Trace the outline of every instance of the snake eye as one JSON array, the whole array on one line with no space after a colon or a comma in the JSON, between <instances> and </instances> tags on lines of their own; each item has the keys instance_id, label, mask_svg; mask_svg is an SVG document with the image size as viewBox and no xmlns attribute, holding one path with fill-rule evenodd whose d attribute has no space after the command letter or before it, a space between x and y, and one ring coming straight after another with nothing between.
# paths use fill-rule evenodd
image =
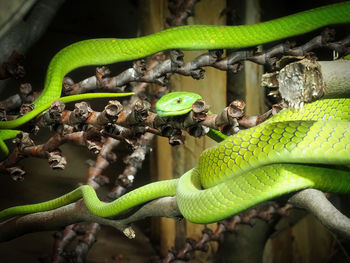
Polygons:
<instances>
[{"instance_id":1,"label":"snake eye","mask_svg":"<svg viewBox=\"0 0 350 263\"><path fill-rule=\"evenodd\" d=\"M177 98L177 103L181 103L181 98Z\"/></svg>"}]
</instances>

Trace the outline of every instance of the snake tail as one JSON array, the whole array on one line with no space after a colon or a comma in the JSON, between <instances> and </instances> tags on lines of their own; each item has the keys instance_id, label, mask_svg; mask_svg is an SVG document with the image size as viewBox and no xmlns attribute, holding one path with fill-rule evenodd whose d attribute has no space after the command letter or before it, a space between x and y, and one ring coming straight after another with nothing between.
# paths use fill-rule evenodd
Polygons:
<instances>
[{"instance_id":1,"label":"snake tail","mask_svg":"<svg viewBox=\"0 0 350 263\"><path fill-rule=\"evenodd\" d=\"M124 195L112 202L107 203L99 200L95 191L90 185L84 185L66 194L55 199L40 203L13 207L0 211L0 220L17 215L38 212L42 212L52 210L71 203L81 198L83 198L85 204L90 211L95 214L102 217L109 217L117 215L129 209L138 205L154 199L166 196L171 196L175 195L177 179L167 180L151 183L136 189Z\"/></svg>"}]
</instances>

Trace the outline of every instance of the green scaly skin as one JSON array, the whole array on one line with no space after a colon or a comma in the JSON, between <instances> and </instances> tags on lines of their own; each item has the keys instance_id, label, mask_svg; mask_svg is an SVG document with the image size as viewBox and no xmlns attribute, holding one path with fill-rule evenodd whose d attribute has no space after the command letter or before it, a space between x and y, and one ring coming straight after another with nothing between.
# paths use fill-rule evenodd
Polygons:
<instances>
[{"instance_id":1,"label":"green scaly skin","mask_svg":"<svg viewBox=\"0 0 350 263\"><path fill-rule=\"evenodd\" d=\"M350 165L350 142L349 99L330 99L305 105L302 111L284 110L266 122L248 130L241 131L213 147L206 150L201 154L197 168L190 170L179 179L157 182L139 188L108 204L99 201L94 190L89 186L83 186L57 199L37 204L13 207L0 212L0 218L27 213L50 210L67 204L82 197L88 208L95 214L106 217L113 216L134 206L159 197L176 195L177 202L183 216L192 222L207 223L219 220L249 208L253 205L288 192L310 187L332 192L348 193L350 182L349 171L336 168L340 165ZM274 20L253 25L235 26L188 26L172 28L149 36L133 39L100 39L78 42L60 51L50 63L45 88L36 105L39 106L51 102L53 97L59 97L61 84L63 76L72 69L86 65L106 64L140 58L165 49L181 49L188 50L248 47L304 33L326 25L350 22L350 1L318 8ZM312 163L324 165L336 165L333 169L308 165ZM182 110L175 109L175 115Z\"/></svg>"}]
</instances>

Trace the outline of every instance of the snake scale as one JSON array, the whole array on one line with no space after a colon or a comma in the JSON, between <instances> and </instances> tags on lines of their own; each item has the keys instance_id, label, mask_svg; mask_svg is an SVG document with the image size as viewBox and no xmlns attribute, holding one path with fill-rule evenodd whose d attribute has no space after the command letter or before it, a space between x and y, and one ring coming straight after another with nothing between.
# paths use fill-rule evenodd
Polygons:
<instances>
[{"instance_id":1,"label":"snake scale","mask_svg":"<svg viewBox=\"0 0 350 263\"><path fill-rule=\"evenodd\" d=\"M223 219L261 202L292 191L310 187L332 192L350 193L350 172L346 168L350 163L350 132L349 99L329 99L318 101L305 105L303 110L286 109L258 126L242 131L227 138L213 147L203 151L199 159L198 167L192 169L177 179L155 182L136 189L109 203L101 202L92 188L86 185L80 187L71 192L56 199L37 204L12 207L1 211L0 219L20 214L51 210L65 205L83 197L86 206L95 214L105 217L110 217L142 203L164 196L175 196L181 212L186 219L198 223L209 223ZM134 39L102 39L88 40L76 43L61 50L52 60L48 69L44 90L34 104L37 108L45 107L55 99L60 97L62 80L65 74L75 68L87 65L106 64L140 58L165 49L179 49L188 50L248 47L304 33L327 25L350 22L350 1L317 8L273 20L252 25L234 26L203 26L199 25L178 27L165 30L155 34ZM163 109L164 101L157 108L160 116L178 115L182 110L172 103ZM14 128L29 120L22 121L0 122L0 128ZM181 106L183 101L181 96L176 102Z\"/></svg>"}]
</instances>

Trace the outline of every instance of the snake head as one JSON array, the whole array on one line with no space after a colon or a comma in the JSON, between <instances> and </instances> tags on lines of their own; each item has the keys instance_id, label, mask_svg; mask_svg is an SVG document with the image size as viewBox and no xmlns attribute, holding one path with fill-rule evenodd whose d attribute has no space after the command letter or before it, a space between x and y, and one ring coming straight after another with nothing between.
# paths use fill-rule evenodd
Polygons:
<instances>
[{"instance_id":1,"label":"snake head","mask_svg":"<svg viewBox=\"0 0 350 263\"><path fill-rule=\"evenodd\" d=\"M195 101L202 99L202 98L199 94L188 92L171 92L161 97L159 101L157 102L156 107L156 111L158 115L158 116L162 117L171 116L176 116L185 114L191 111L192 110L192 106Z\"/></svg>"}]
</instances>

